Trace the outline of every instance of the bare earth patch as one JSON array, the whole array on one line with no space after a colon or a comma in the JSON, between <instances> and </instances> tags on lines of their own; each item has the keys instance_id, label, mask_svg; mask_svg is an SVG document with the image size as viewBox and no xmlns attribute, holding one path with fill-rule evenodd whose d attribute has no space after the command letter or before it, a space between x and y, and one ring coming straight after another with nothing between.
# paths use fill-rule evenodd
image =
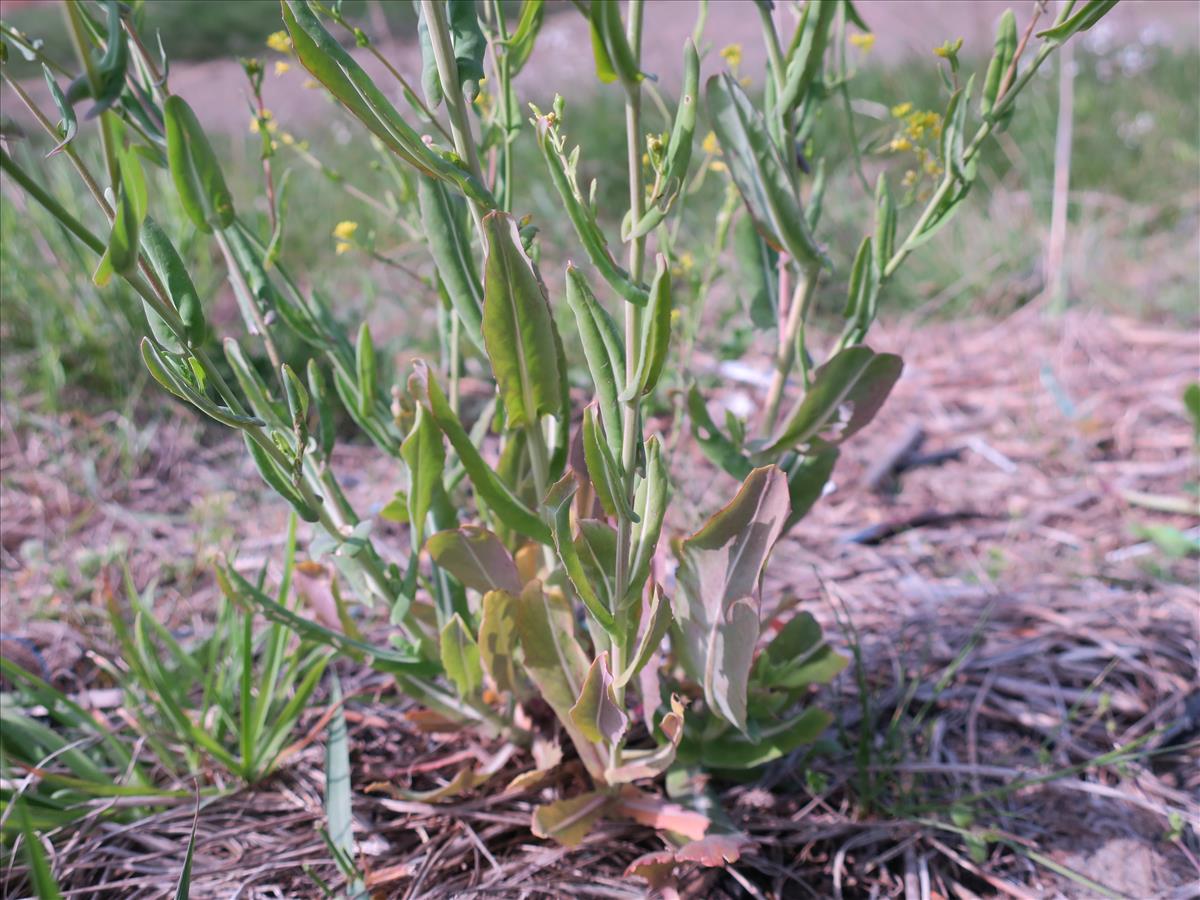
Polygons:
<instances>
[{"instance_id":1,"label":"bare earth patch","mask_svg":"<svg viewBox=\"0 0 1200 900\"><path fill-rule=\"evenodd\" d=\"M764 596L779 609L798 604L818 617L843 653L856 644L862 661L817 699L838 716L825 752L778 761L753 784L717 786L734 821L755 843L735 865L677 873L680 894L707 897L1090 897L1189 898L1196 882L1200 783L1197 558L1173 559L1146 536L1146 525L1196 532L1197 455L1179 397L1197 367L1196 334L1077 311L1055 321L1022 314L1008 322L880 327L872 346L905 355L906 374L877 422L847 447L835 475L837 488L774 554ZM215 592L206 561L235 547L247 568L281 557L284 511L263 490L237 442L218 439L185 416L135 428L115 417L43 419L5 407L0 453L4 654L31 662L74 693L102 687L87 654L108 652L100 626L108 596L122 597L120 565L126 562L139 589L158 580L156 609L179 629L202 629ZM527 830L533 804L580 789L582 775L568 763L549 785L509 795L501 788L526 760L517 756L485 787L445 804L418 803L366 788L379 782L417 791L446 783L459 768L498 750L464 735L421 733L388 679L340 665L346 693L361 862L373 890L386 897L640 897L646 888L621 876L629 861L662 845L642 828L607 824L573 852L538 842ZM209 801L201 810L193 898L319 896L306 864L332 885L341 883L317 830L323 822L323 700L309 712L297 738L307 740L268 784ZM63 884L83 896L162 897L178 872L193 815L190 800L131 826L97 820L54 860ZM396 469L367 447L348 447L338 460L361 511L377 510L399 485ZM734 485L693 454L674 475L698 515L728 498ZM878 463L915 444L918 428L924 437L899 476L879 477ZM759 402L750 384L726 393L729 405ZM407 537L381 527L384 548L403 554ZM15 890L23 875L13 868L0 881Z\"/></svg>"}]
</instances>

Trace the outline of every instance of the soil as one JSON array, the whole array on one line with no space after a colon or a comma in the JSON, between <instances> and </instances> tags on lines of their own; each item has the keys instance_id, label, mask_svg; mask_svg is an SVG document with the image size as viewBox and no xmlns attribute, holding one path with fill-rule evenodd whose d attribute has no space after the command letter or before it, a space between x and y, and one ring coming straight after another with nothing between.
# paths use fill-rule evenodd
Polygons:
<instances>
[{"instance_id":1,"label":"soil","mask_svg":"<svg viewBox=\"0 0 1200 900\"><path fill-rule=\"evenodd\" d=\"M849 673L816 699L838 715L838 731L879 733L878 758L911 793L890 796L885 818L855 814L850 762L812 761L834 787L814 794L799 758L775 763L754 786L726 786L724 801L758 845L736 867L680 874L684 895L743 896L746 877L774 897L802 896L792 877L821 896L895 887L927 867L952 896L980 895L985 887L1036 897L1097 897L1086 877L1125 897L1183 897L1197 876L1195 837L1167 840L1171 807L1200 823L1200 755L1195 744L1098 767L1088 761L1163 731L1186 736L1200 656L1196 557L1173 558L1145 534L1147 525L1196 535L1194 492L1200 468L1180 397L1198 362L1194 333L1079 311L1058 319L1029 312L1002 323L882 324L873 335L876 350L903 350L906 373L876 423L846 446L832 492L774 554L763 598L776 610L797 605L818 617L841 652L857 643L872 709L864 726L861 687ZM223 547L249 569L281 557L284 509L260 487L240 445L185 418L167 418L143 429L108 418L14 419L6 408L1 452L5 653L30 652L52 680L75 692L96 686L87 653L106 652L98 627L108 595L121 597L119 564L128 563L140 590L157 581L155 609L178 627L201 627L215 594L206 563ZM400 803L360 792L381 779L434 787L411 774L423 759L434 771L461 757L464 738L421 735L403 717L404 702L375 676L350 669L342 677L359 695L353 705L356 805L380 886L428 898L481 889L489 896L560 896L565 884L581 896L641 896L620 873L637 854L659 848L641 831L606 825L572 855L530 843L526 829L530 799L484 793L446 807ZM319 742L272 785L221 800L203 814L194 896L226 896L236 881L257 896L307 896L312 883L295 867L274 860L322 853L312 830L321 817ZM981 802L975 814L1013 836L979 865L904 810L919 798L961 797L1080 764L1080 773ZM376 511L400 482L394 465L368 447L346 446L336 463L358 508ZM729 498L734 488L685 444L676 477L684 512L677 531ZM75 870L71 860L106 858L104 877L143 897L156 876L124 868L132 833L117 844L89 843L59 862L71 885L86 885L96 869ZM864 483L876 463L910 441L919 426L925 463L900 474L880 493ZM190 827L190 811L178 807L147 823L149 847ZM721 395L728 407L757 406L762 391L748 382ZM473 827L493 851L497 866L470 867ZM1059 876L1011 849L1027 846L1075 875ZM227 830L247 818L258 823L253 844L230 837ZM380 529L384 550L403 558L406 536ZM411 843L414 827L440 835L434 846ZM168 873L180 860L156 850L154 866ZM131 446L112 440L122 426Z\"/></svg>"}]
</instances>

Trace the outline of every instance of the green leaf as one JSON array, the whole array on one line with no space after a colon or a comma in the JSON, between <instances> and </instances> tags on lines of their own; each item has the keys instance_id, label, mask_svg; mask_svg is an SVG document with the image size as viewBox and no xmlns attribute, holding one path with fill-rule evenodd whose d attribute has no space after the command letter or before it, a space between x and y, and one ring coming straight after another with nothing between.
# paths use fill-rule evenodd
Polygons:
<instances>
[{"instance_id":1,"label":"green leaf","mask_svg":"<svg viewBox=\"0 0 1200 900\"><path fill-rule=\"evenodd\" d=\"M510 77L514 77L521 71L531 54L544 17L544 0L524 0L516 27L505 44Z\"/></svg>"},{"instance_id":2,"label":"green leaf","mask_svg":"<svg viewBox=\"0 0 1200 900\"><path fill-rule=\"evenodd\" d=\"M708 412L706 400L695 383L688 390L688 410L692 425L692 433L701 450L710 461L735 478L744 480L751 472L753 465L749 459L719 428L713 421Z\"/></svg>"},{"instance_id":3,"label":"green leaf","mask_svg":"<svg viewBox=\"0 0 1200 900\"><path fill-rule=\"evenodd\" d=\"M430 109L435 109L442 103L443 95L441 83L425 11L418 2L414 4L418 12L418 43L422 60L421 81L422 91L425 100Z\"/></svg>"},{"instance_id":4,"label":"green leaf","mask_svg":"<svg viewBox=\"0 0 1200 900\"><path fill-rule=\"evenodd\" d=\"M487 246L484 281L483 337L509 423L518 427L540 427L540 417L544 415L562 416L564 405L564 362L557 330L543 289L521 244L515 220L502 212L493 212L484 217L483 223Z\"/></svg>"},{"instance_id":5,"label":"green leaf","mask_svg":"<svg viewBox=\"0 0 1200 900\"><path fill-rule=\"evenodd\" d=\"M711 77L707 83L707 99L711 124L721 146L725 163L760 233L777 249L785 251L800 263L809 266L823 264L825 260L808 227L803 210L779 149L771 139L763 117L734 78L725 73Z\"/></svg>"},{"instance_id":6,"label":"green leaf","mask_svg":"<svg viewBox=\"0 0 1200 900\"><path fill-rule=\"evenodd\" d=\"M448 25L455 57L459 82L467 102L474 102L479 92L479 82L484 79L483 60L487 45L476 14L476 0L447 0L448 16Z\"/></svg>"},{"instance_id":7,"label":"green leaf","mask_svg":"<svg viewBox=\"0 0 1200 900\"><path fill-rule=\"evenodd\" d=\"M430 536L426 544L426 548L438 566L447 570L466 587L482 592L497 590L520 593L521 581L513 558L496 535L482 527L467 525L457 529L442 531Z\"/></svg>"},{"instance_id":8,"label":"green leaf","mask_svg":"<svg viewBox=\"0 0 1200 900\"><path fill-rule=\"evenodd\" d=\"M442 183L434 179L419 177L417 181L417 194L422 224L438 274L469 339L483 352L484 346L482 331L483 291L472 254L469 235L466 228L466 208L461 198L451 194Z\"/></svg>"},{"instance_id":9,"label":"green leaf","mask_svg":"<svg viewBox=\"0 0 1200 900\"><path fill-rule=\"evenodd\" d=\"M200 808L199 795L197 795L197 802L182 869L176 885L175 900L188 900L190 895L191 877Z\"/></svg>"},{"instance_id":10,"label":"green leaf","mask_svg":"<svg viewBox=\"0 0 1200 900\"><path fill-rule=\"evenodd\" d=\"M571 531L570 516L571 503L576 491L572 484L576 477L569 473L551 489L547 504L553 512L553 531L555 547L568 579L589 612L606 632L613 633L615 623L614 616L596 592L581 559Z\"/></svg>"},{"instance_id":11,"label":"green leaf","mask_svg":"<svg viewBox=\"0 0 1200 900\"><path fill-rule=\"evenodd\" d=\"M626 607L640 601L643 595L644 587L658 543L670 495L670 481L667 466L662 455L660 442L656 436L646 440L646 476L638 487L635 498L636 517L632 535L632 546L633 550L629 572L629 586L623 602Z\"/></svg>"},{"instance_id":12,"label":"green leaf","mask_svg":"<svg viewBox=\"0 0 1200 900\"><path fill-rule=\"evenodd\" d=\"M658 381L665 363L670 342L672 305L670 271L664 255L660 253L657 257L656 272L651 288L649 309L642 318L638 363L634 378L619 398L626 403L636 395L645 396L652 392Z\"/></svg>"},{"instance_id":13,"label":"green leaf","mask_svg":"<svg viewBox=\"0 0 1200 900\"><path fill-rule=\"evenodd\" d=\"M111 273L130 274L137 265L140 224L130 192L122 185L117 192L116 203L116 214L111 231L105 255L98 267L96 285L105 286Z\"/></svg>"},{"instance_id":14,"label":"green leaf","mask_svg":"<svg viewBox=\"0 0 1200 900\"><path fill-rule=\"evenodd\" d=\"M668 742L650 751L626 750L623 754L623 764L606 770L605 779L610 784L626 783L641 779L657 777L667 770L673 763L684 732L684 708L678 697L673 695L671 699L671 710L660 721L660 729Z\"/></svg>"},{"instance_id":15,"label":"green leaf","mask_svg":"<svg viewBox=\"0 0 1200 900\"><path fill-rule=\"evenodd\" d=\"M578 521L579 533L574 542L576 550L589 583L593 586L602 605L609 610L616 610L615 583L616 553L617 537L615 528L601 520L584 518Z\"/></svg>"},{"instance_id":16,"label":"green leaf","mask_svg":"<svg viewBox=\"0 0 1200 900\"><path fill-rule=\"evenodd\" d=\"M298 515L306 522L316 522L320 520L319 512L308 504L300 490L295 485L292 472L286 472L252 436L245 432L243 436L251 457L263 480L295 509Z\"/></svg>"},{"instance_id":17,"label":"green leaf","mask_svg":"<svg viewBox=\"0 0 1200 900\"><path fill-rule=\"evenodd\" d=\"M72 141L76 134L78 129L77 119L72 105L66 100L51 71L44 62L42 66L44 77L51 94L52 99L60 115L61 141L46 154L48 158L58 153Z\"/></svg>"},{"instance_id":18,"label":"green leaf","mask_svg":"<svg viewBox=\"0 0 1200 900\"><path fill-rule=\"evenodd\" d=\"M615 682L617 687L622 687L640 672L659 648L673 621L669 602L663 598L660 588L655 584L650 606L649 617L632 658L625 670L618 675Z\"/></svg>"},{"instance_id":19,"label":"green leaf","mask_svg":"<svg viewBox=\"0 0 1200 900\"><path fill-rule=\"evenodd\" d=\"M758 232L750 216L741 216L735 224L733 231L734 253L742 286L740 293L747 307L751 321L757 328L770 329L778 328L778 252L765 241Z\"/></svg>"},{"instance_id":20,"label":"green leaf","mask_svg":"<svg viewBox=\"0 0 1200 900\"><path fill-rule=\"evenodd\" d=\"M1187 386L1183 393L1183 404L1192 422L1195 441L1200 444L1200 383L1192 383Z\"/></svg>"},{"instance_id":21,"label":"green leaf","mask_svg":"<svg viewBox=\"0 0 1200 900\"><path fill-rule=\"evenodd\" d=\"M1080 31L1086 31L1092 27L1117 4L1117 0L1085 0L1085 4L1076 11L1064 21L1049 29L1037 33L1037 36L1057 44L1063 43L1074 34Z\"/></svg>"},{"instance_id":22,"label":"green leaf","mask_svg":"<svg viewBox=\"0 0 1200 900\"><path fill-rule=\"evenodd\" d=\"M628 716L620 709L613 686L613 677L609 669L608 654L606 650L597 657L589 668L576 702L569 712L572 720L584 737L596 743L605 742L612 744L620 740L628 725Z\"/></svg>"},{"instance_id":23,"label":"green leaf","mask_svg":"<svg viewBox=\"0 0 1200 900\"><path fill-rule=\"evenodd\" d=\"M575 635L574 614L570 604L559 594L545 591L536 579L525 585L516 601L518 634L526 671L546 702L550 705L571 737L582 760L593 777L601 777L605 767L603 757L598 747L585 736L575 724L570 712L582 690L589 666L586 656Z\"/></svg>"},{"instance_id":24,"label":"green leaf","mask_svg":"<svg viewBox=\"0 0 1200 900\"><path fill-rule=\"evenodd\" d=\"M795 459L779 463L787 475L791 505L791 512L785 526L785 532L803 518L822 495L839 455L839 450L835 447L822 444L809 454L796 454Z\"/></svg>"},{"instance_id":25,"label":"green leaf","mask_svg":"<svg viewBox=\"0 0 1200 900\"><path fill-rule=\"evenodd\" d=\"M625 492L623 475L604 438L596 421L593 406L585 408L582 426L582 441L589 477L606 514L614 516L619 513L624 516L633 516Z\"/></svg>"},{"instance_id":26,"label":"green leaf","mask_svg":"<svg viewBox=\"0 0 1200 900\"><path fill-rule=\"evenodd\" d=\"M531 828L534 834L542 839L551 838L563 846L574 847L580 844L611 802L608 795L595 792L589 792L576 797L557 801L539 806L534 811Z\"/></svg>"},{"instance_id":27,"label":"green leaf","mask_svg":"<svg viewBox=\"0 0 1200 900\"><path fill-rule=\"evenodd\" d=\"M494 590L486 593L482 599L482 610L479 629L478 646L482 666L495 683L498 690L516 693L519 689L520 683L515 655L518 644L516 617L517 598L510 593L502 590Z\"/></svg>"},{"instance_id":28,"label":"green leaf","mask_svg":"<svg viewBox=\"0 0 1200 900\"><path fill-rule=\"evenodd\" d=\"M712 517L704 527L679 545L680 565L674 611L682 642L680 655L690 675L704 686L706 702L713 711L745 732L748 676L759 628L758 591L761 573L770 552L781 532L791 508L785 474L774 465L753 470L731 503Z\"/></svg>"},{"instance_id":29,"label":"green leaf","mask_svg":"<svg viewBox=\"0 0 1200 900\"><path fill-rule=\"evenodd\" d=\"M481 456L473 441L449 406L445 396L423 361L414 362L414 372L410 382L410 392L427 406L437 424L458 454L476 492L501 521L521 534L548 545L553 543L551 531L547 524L516 497Z\"/></svg>"},{"instance_id":30,"label":"green leaf","mask_svg":"<svg viewBox=\"0 0 1200 900\"><path fill-rule=\"evenodd\" d=\"M181 97L174 95L167 98L163 108L167 145L167 156L172 179L186 213L196 227L207 234L215 227L226 228L233 224L234 210L232 196L227 187L215 153L195 113Z\"/></svg>"},{"instance_id":31,"label":"green leaf","mask_svg":"<svg viewBox=\"0 0 1200 900\"><path fill-rule=\"evenodd\" d=\"M567 265L566 298L574 314L583 347L585 359L595 387L605 438L615 460L622 451L622 433L623 425L618 385L625 372L623 340L615 322L596 300L583 274L571 264Z\"/></svg>"},{"instance_id":32,"label":"green leaf","mask_svg":"<svg viewBox=\"0 0 1200 900\"><path fill-rule=\"evenodd\" d=\"M824 640L821 627L810 613L802 612L793 617L778 633L756 660L753 675L755 683L765 686L798 690L813 684L826 684L846 668L849 659L835 652Z\"/></svg>"},{"instance_id":33,"label":"green leaf","mask_svg":"<svg viewBox=\"0 0 1200 900\"><path fill-rule=\"evenodd\" d=\"M593 2L590 8L591 35L598 76L603 83L610 83L618 79L627 85L635 85L643 79L637 60L629 43L620 16L619 3Z\"/></svg>"},{"instance_id":34,"label":"green leaf","mask_svg":"<svg viewBox=\"0 0 1200 900\"><path fill-rule=\"evenodd\" d=\"M198 293L182 260L172 242L152 218L146 217L141 228L141 246L149 263L162 284L179 314L184 326L185 334L174 336L178 340L196 347L204 341L207 331L204 313ZM166 328L166 323L147 305L147 317L156 336ZM156 321L162 325L156 328Z\"/></svg>"},{"instance_id":35,"label":"green leaf","mask_svg":"<svg viewBox=\"0 0 1200 900\"><path fill-rule=\"evenodd\" d=\"M777 436L758 452L765 456L770 456L806 443L819 436L828 443L835 444L842 442L866 426L878 411L902 372L903 361L895 354L877 354L868 347L859 345L842 350L815 372L811 387Z\"/></svg>"},{"instance_id":36,"label":"green leaf","mask_svg":"<svg viewBox=\"0 0 1200 900\"><path fill-rule=\"evenodd\" d=\"M355 859L356 843L353 833L353 797L351 777L349 744L340 683L335 675L332 680L330 698L334 712L327 729L325 772L325 805L328 843L347 864ZM349 886L350 896L360 896L362 886L358 879L352 879Z\"/></svg>"},{"instance_id":37,"label":"green leaf","mask_svg":"<svg viewBox=\"0 0 1200 900\"><path fill-rule=\"evenodd\" d=\"M761 728L755 741L737 732L728 732L716 738L700 742L698 753L701 764L706 768L736 770L754 768L782 757L801 745L815 741L832 721L832 715L818 707L811 707L789 720Z\"/></svg>"},{"instance_id":38,"label":"green leaf","mask_svg":"<svg viewBox=\"0 0 1200 900\"><path fill-rule=\"evenodd\" d=\"M418 675L432 675L438 673L438 666L421 657L414 648L400 649L369 644L359 639L324 627L312 620L298 614L266 594L234 570L218 568L217 579L223 593L232 601L258 610L267 619L292 629L303 638L334 649L355 660L366 658L374 668L380 671Z\"/></svg>"},{"instance_id":39,"label":"green leaf","mask_svg":"<svg viewBox=\"0 0 1200 900\"><path fill-rule=\"evenodd\" d=\"M218 406L185 380L159 347L149 337L144 337L140 344L141 355L146 368L159 384L178 397L190 403L202 412L221 423L237 429L264 424L261 419L235 414L225 406Z\"/></svg>"},{"instance_id":40,"label":"green leaf","mask_svg":"<svg viewBox=\"0 0 1200 900\"><path fill-rule=\"evenodd\" d=\"M410 479L407 508L414 547L419 547L423 540L425 521L433 501L435 490L440 486L445 460L445 453L441 434L428 411L422 406L418 406L413 428L401 446L401 455L409 467Z\"/></svg>"},{"instance_id":41,"label":"green leaf","mask_svg":"<svg viewBox=\"0 0 1200 900\"><path fill-rule=\"evenodd\" d=\"M29 866L29 876L33 890L39 900L61 900L62 895L57 882L52 873L41 842L31 823L26 800L18 795L14 800L9 801L14 807L21 832L24 850Z\"/></svg>"},{"instance_id":42,"label":"green leaf","mask_svg":"<svg viewBox=\"0 0 1200 900\"><path fill-rule=\"evenodd\" d=\"M805 99L821 68L830 31L839 5L833 2L823 2L815 4L806 4L799 28L799 42L791 53L787 64L784 87L777 100L777 108L782 115L790 112Z\"/></svg>"},{"instance_id":43,"label":"green leaf","mask_svg":"<svg viewBox=\"0 0 1200 900\"><path fill-rule=\"evenodd\" d=\"M440 636L440 659L447 675L455 685L460 695L465 697L474 694L482 683L482 669L480 659L480 649L459 614L455 613L442 630Z\"/></svg>"},{"instance_id":44,"label":"green leaf","mask_svg":"<svg viewBox=\"0 0 1200 900\"><path fill-rule=\"evenodd\" d=\"M420 134L405 121L383 93L353 58L324 27L305 0L283 0L283 20L291 36L294 50L302 65L395 154L422 173L453 184L470 199L489 209L495 209L496 203L489 190L464 169L425 144Z\"/></svg>"}]
</instances>

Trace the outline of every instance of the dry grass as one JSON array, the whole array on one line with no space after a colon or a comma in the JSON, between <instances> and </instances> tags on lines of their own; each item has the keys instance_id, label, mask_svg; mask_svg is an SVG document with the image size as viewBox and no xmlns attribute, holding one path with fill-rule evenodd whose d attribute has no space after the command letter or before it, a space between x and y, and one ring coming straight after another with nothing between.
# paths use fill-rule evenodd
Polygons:
<instances>
[{"instance_id":1,"label":"dry grass","mask_svg":"<svg viewBox=\"0 0 1200 900\"><path fill-rule=\"evenodd\" d=\"M779 761L752 784L715 784L734 822L755 842L733 866L678 872L678 892L695 897L1095 897L1190 897L1199 875L1200 771L1196 559L1170 559L1135 530L1142 522L1194 529L1196 516L1147 508L1147 495L1185 500L1200 474L1179 397L1196 370L1195 335L1084 313L1053 322L1027 315L1002 324L883 327L873 345L905 353L908 372L878 423L849 448L836 474L838 488L775 554L765 596L812 610L843 648L855 646L862 660L818 699L839 717L828 752ZM175 574L163 594L165 615L200 628L212 586L193 563L198 547L239 542L247 562L275 556L280 511L249 496L254 482L235 445L197 446L202 433L168 419L149 441L131 427L122 443L102 437L112 422L41 421L7 411L3 435L5 634L30 639L63 687L86 689L90 669L80 645L96 641L88 572L73 563L76 550L125 543L139 585L164 569ZM379 781L415 791L445 783L463 764L496 751L463 735L423 734L405 716L407 702L371 673L344 667L360 861L375 895L390 897L640 897L645 886L621 877L627 863L662 844L644 829L609 823L573 852L538 842L527 830L532 804L579 788L580 775L568 765L553 784L520 795L499 792L519 758L479 792L446 804L417 803L366 788ZM323 754L319 704L304 724L313 739L269 784L206 801L200 812L193 897L318 897L306 865L335 887L342 883L322 840ZM69 896L158 897L171 890L194 814L184 802L128 826L95 819L56 852L55 867ZM904 473L885 496L864 487L873 464L912 437L916 426L925 433L922 451L950 457ZM341 462L362 475L350 494L365 508L384 501L394 473L370 451L348 448ZM197 534L199 497L233 489L236 534ZM697 509L728 493L729 485L695 464L678 482L709 486ZM232 485L208 473L217 465L240 472ZM23 876L14 864L2 880L15 891ZM45 548L41 557L19 551L31 541ZM56 570L74 565L65 591Z\"/></svg>"}]
</instances>

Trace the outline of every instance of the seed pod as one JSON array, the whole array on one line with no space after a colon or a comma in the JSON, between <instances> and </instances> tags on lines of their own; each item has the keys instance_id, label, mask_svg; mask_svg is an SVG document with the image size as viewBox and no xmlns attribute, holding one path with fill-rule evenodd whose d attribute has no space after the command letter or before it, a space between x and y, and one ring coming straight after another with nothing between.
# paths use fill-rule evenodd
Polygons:
<instances>
[{"instance_id":1,"label":"seed pod","mask_svg":"<svg viewBox=\"0 0 1200 900\"><path fill-rule=\"evenodd\" d=\"M356 349L356 365L358 396L358 409L361 416L368 416L374 404L376 395L376 371L375 352L368 324L364 321L360 327Z\"/></svg>"},{"instance_id":2,"label":"seed pod","mask_svg":"<svg viewBox=\"0 0 1200 900\"><path fill-rule=\"evenodd\" d=\"M195 287L178 252L168 237L152 218L147 217L143 224L141 241L142 247L152 268L167 292L169 298L176 308L183 323L185 333L178 338L193 346L203 343L207 330L203 309Z\"/></svg>"},{"instance_id":3,"label":"seed pod","mask_svg":"<svg viewBox=\"0 0 1200 900\"><path fill-rule=\"evenodd\" d=\"M304 386L288 363L282 363L281 371L288 408L294 424L306 422L309 410L309 396Z\"/></svg>"},{"instance_id":4,"label":"seed pod","mask_svg":"<svg viewBox=\"0 0 1200 900\"><path fill-rule=\"evenodd\" d=\"M1011 9L1006 9L999 22L996 36L993 55L990 61L980 102L980 116L987 117L999 98L999 89L1005 74L1010 66L1015 53L1018 40L1015 16Z\"/></svg>"},{"instance_id":5,"label":"seed pod","mask_svg":"<svg viewBox=\"0 0 1200 900\"><path fill-rule=\"evenodd\" d=\"M655 277L652 284L650 305L644 318L640 342L638 367L634 376L620 397L623 402L627 402L635 396L649 394L656 385L662 371L669 347L672 305L670 272L664 256L658 253Z\"/></svg>"},{"instance_id":6,"label":"seed pod","mask_svg":"<svg viewBox=\"0 0 1200 900\"><path fill-rule=\"evenodd\" d=\"M885 173L880 173L875 192L876 212L875 230L873 239L876 271L881 276L894 251L896 223L896 208Z\"/></svg>"},{"instance_id":7,"label":"seed pod","mask_svg":"<svg viewBox=\"0 0 1200 900\"><path fill-rule=\"evenodd\" d=\"M233 223L234 209L232 197L227 187L215 153L196 115L183 99L176 95L165 100L164 111L168 162L173 181L187 215L201 232L210 233L213 226L226 228Z\"/></svg>"}]
</instances>

